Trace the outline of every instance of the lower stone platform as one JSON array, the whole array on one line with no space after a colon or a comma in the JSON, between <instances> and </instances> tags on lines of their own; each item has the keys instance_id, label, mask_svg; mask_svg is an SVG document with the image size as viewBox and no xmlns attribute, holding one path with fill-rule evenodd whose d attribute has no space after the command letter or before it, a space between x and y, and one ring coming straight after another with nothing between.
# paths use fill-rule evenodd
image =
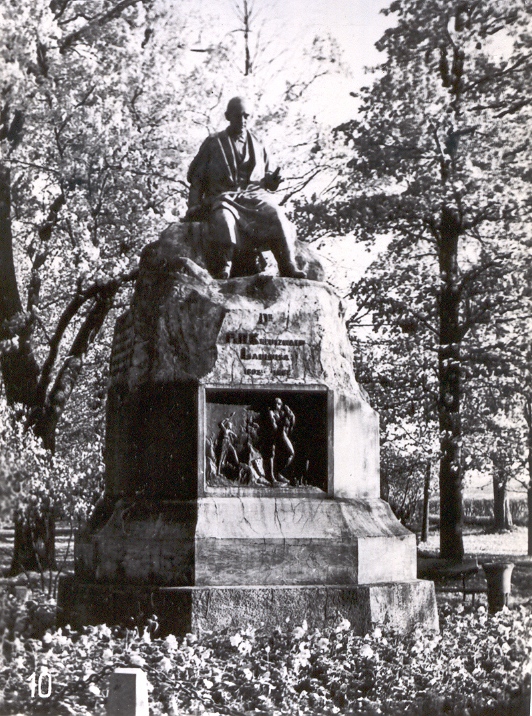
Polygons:
<instances>
[{"instance_id":1,"label":"lower stone platform","mask_svg":"<svg viewBox=\"0 0 532 716\"><path fill-rule=\"evenodd\" d=\"M172 633L177 636L226 629L237 630L249 625L271 629L289 624L296 626L306 620L310 628L323 628L336 625L341 618L348 618L355 633L363 635L377 625L391 628L405 634L417 626L438 631L439 626L433 582L421 580L383 584L332 586L327 585L305 586L158 587L83 582L74 576L62 576L59 585L59 603L62 607L58 615L58 626L69 625L75 629L87 624L140 625L151 615L156 615L160 626L159 637Z\"/></svg>"},{"instance_id":2,"label":"lower stone platform","mask_svg":"<svg viewBox=\"0 0 532 716\"><path fill-rule=\"evenodd\" d=\"M380 499L332 499L325 494L323 499L307 495L266 495L253 496L205 496L193 500L144 502L127 505L120 499L100 525L88 529L77 535L75 545L75 572L78 579L87 582L142 585L149 584L164 587L212 586L337 585L386 584L394 582L408 582L416 579L416 538L396 518L388 503Z\"/></svg>"}]
</instances>

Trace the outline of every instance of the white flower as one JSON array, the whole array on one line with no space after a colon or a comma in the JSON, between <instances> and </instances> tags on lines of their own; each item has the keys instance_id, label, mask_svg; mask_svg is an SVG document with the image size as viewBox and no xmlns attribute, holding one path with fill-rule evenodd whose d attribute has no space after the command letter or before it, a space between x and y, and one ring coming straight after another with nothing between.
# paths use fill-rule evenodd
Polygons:
<instances>
[{"instance_id":1,"label":"white flower","mask_svg":"<svg viewBox=\"0 0 532 716\"><path fill-rule=\"evenodd\" d=\"M112 633L110 627L105 624L101 625L100 624L99 631L101 636L106 637L110 637Z\"/></svg>"},{"instance_id":2,"label":"white flower","mask_svg":"<svg viewBox=\"0 0 532 716\"><path fill-rule=\"evenodd\" d=\"M169 650L172 651L176 650L178 647L177 640L175 636L176 635L170 634L165 638L165 641Z\"/></svg>"},{"instance_id":3,"label":"white flower","mask_svg":"<svg viewBox=\"0 0 532 716\"><path fill-rule=\"evenodd\" d=\"M12 643L12 648L14 653L23 653L25 650L24 644L22 642L18 637L15 637Z\"/></svg>"},{"instance_id":4,"label":"white flower","mask_svg":"<svg viewBox=\"0 0 532 716\"><path fill-rule=\"evenodd\" d=\"M351 625L350 621L344 618L339 624L336 628L335 631L336 633L340 633L340 632L349 630L351 626Z\"/></svg>"},{"instance_id":5,"label":"white flower","mask_svg":"<svg viewBox=\"0 0 532 716\"><path fill-rule=\"evenodd\" d=\"M367 658L369 659L375 656L375 652L369 644L363 644L363 645L360 650L360 656L363 658Z\"/></svg>"},{"instance_id":6,"label":"white flower","mask_svg":"<svg viewBox=\"0 0 532 716\"><path fill-rule=\"evenodd\" d=\"M230 637L230 644L233 646L237 647L242 641L242 636L237 632L236 634Z\"/></svg>"},{"instance_id":7,"label":"white flower","mask_svg":"<svg viewBox=\"0 0 532 716\"><path fill-rule=\"evenodd\" d=\"M141 656L137 654L131 654L130 659L130 663L134 666L142 667L145 666L145 661L142 656Z\"/></svg>"},{"instance_id":8,"label":"white flower","mask_svg":"<svg viewBox=\"0 0 532 716\"><path fill-rule=\"evenodd\" d=\"M163 670L163 671L168 672L172 669L172 660L167 657L162 657L164 658L160 661L160 665Z\"/></svg>"},{"instance_id":9,"label":"white flower","mask_svg":"<svg viewBox=\"0 0 532 716\"><path fill-rule=\"evenodd\" d=\"M250 654L252 650L252 646L250 642L248 640L244 640L238 645L238 649L241 654L245 655Z\"/></svg>"},{"instance_id":10,"label":"white flower","mask_svg":"<svg viewBox=\"0 0 532 716\"><path fill-rule=\"evenodd\" d=\"M103 650L102 654L102 658L104 662L105 663L109 663L112 661L113 655L113 651L109 648L107 648Z\"/></svg>"},{"instance_id":11,"label":"white flower","mask_svg":"<svg viewBox=\"0 0 532 716\"><path fill-rule=\"evenodd\" d=\"M308 627L307 621L305 619L300 627L296 627L293 632L293 636L297 639L301 639L307 631Z\"/></svg>"},{"instance_id":12,"label":"white flower","mask_svg":"<svg viewBox=\"0 0 532 716\"><path fill-rule=\"evenodd\" d=\"M90 666L90 665L86 664L84 668L83 677L82 677L84 681L85 681L89 680L92 675L96 673Z\"/></svg>"},{"instance_id":13,"label":"white flower","mask_svg":"<svg viewBox=\"0 0 532 716\"><path fill-rule=\"evenodd\" d=\"M142 636L142 641L148 644L152 642L151 637L147 628L145 628L143 633Z\"/></svg>"}]
</instances>

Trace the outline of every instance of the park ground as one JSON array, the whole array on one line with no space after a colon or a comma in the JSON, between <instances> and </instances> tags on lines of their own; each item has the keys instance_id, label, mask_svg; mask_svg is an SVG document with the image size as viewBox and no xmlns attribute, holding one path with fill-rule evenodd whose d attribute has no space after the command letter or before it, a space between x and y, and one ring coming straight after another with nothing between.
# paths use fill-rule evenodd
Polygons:
<instances>
[{"instance_id":1,"label":"park ground","mask_svg":"<svg viewBox=\"0 0 532 716\"><path fill-rule=\"evenodd\" d=\"M105 696L110 673L117 667L141 667L147 674L150 685L150 716L293 716L529 716L530 673L532 669L532 557L527 556L527 528L521 525L505 533L492 533L487 525L466 525L464 540L467 558L477 557L479 564L488 561L511 561L514 565L511 606L494 616L488 615L482 570L472 579L480 588L474 603L470 595L464 600L459 581L435 583L441 627L440 634L417 633L404 637L379 629L364 637L353 635L346 620L323 632L309 630L306 624L290 624L272 634L251 629L177 640L172 637L161 639L145 629L120 630L91 626L82 633L55 630L52 618L54 601L38 593L56 580L34 574L0 580L1 627L4 633L0 672L0 714L23 716L105 716ZM30 698L29 679L38 671L52 675L53 693L48 699ZM13 530L0 531L0 570L8 569L13 545ZM69 572L72 568L72 554L65 555L70 531L60 525L57 537L58 558ZM432 529L427 542L418 544L419 561L438 555L439 538L438 529ZM29 576L31 587L24 604L17 600L14 585L23 586Z\"/></svg>"},{"instance_id":2,"label":"park ground","mask_svg":"<svg viewBox=\"0 0 532 716\"><path fill-rule=\"evenodd\" d=\"M532 609L532 556L527 556L527 545L528 535L527 528L523 526L514 527L513 530L500 533L490 531L483 526L477 525L465 525L464 546L466 558L477 558L479 563L494 561L503 562L510 562L514 564L512 576L512 604L516 605L529 603ZM439 531L431 531L428 542L418 544L418 554L420 559L424 556L437 556L439 548ZM438 603L449 602L461 598L459 587L455 590L449 591L449 584L436 584ZM481 569L474 579L472 583L485 588L486 582ZM487 596L483 593L476 595L476 600L483 604L487 605Z\"/></svg>"}]
</instances>

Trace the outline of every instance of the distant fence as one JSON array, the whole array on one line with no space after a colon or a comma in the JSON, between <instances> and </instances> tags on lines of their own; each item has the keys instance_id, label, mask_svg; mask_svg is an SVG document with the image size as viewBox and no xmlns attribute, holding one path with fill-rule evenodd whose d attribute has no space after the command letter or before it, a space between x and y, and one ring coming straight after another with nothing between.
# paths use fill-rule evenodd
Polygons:
<instances>
[{"instance_id":1,"label":"distant fence","mask_svg":"<svg viewBox=\"0 0 532 716\"><path fill-rule=\"evenodd\" d=\"M464 519L466 524L488 524L492 522L494 518L493 509L493 498L484 497L464 498ZM527 498L525 494L523 497L510 497L509 501L512 518L515 525L527 526L528 514ZM438 497L430 498L429 509L431 521L435 518L439 518L439 514L440 502ZM418 508L421 515L422 505L421 502Z\"/></svg>"}]
</instances>

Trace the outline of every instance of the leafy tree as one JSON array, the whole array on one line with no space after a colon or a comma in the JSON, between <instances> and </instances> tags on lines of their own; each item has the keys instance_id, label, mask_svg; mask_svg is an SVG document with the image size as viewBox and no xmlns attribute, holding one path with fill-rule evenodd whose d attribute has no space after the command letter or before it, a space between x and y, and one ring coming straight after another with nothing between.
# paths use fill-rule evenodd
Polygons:
<instances>
[{"instance_id":1,"label":"leafy tree","mask_svg":"<svg viewBox=\"0 0 532 716\"><path fill-rule=\"evenodd\" d=\"M527 486L527 436L526 413L526 386L517 382L518 375L511 381L505 381L501 387L495 380L479 409L480 416L476 419L478 450L489 458L487 473L492 473L493 495L494 527L499 531L512 529L513 525L508 493L511 484L515 487L519 484ZM483 422L485 426L484 430L478 429Z\"/></svg>"},{"instance_id":2,"label":"leafy tree","mask_svg":"<svg viewBox=\"0 0 532 716\"><path fill-rule=\"evenodd\" d=\"M144 17L138 2L100 3L31 3L20 1L3 6L2 82L3 80L0 237L1 266L0 293L1 368L7 402L18 407L14 416L33 429L46 449L55 451L57 425L81 373L89 349L100 330L113 302L135 274L135 258L144 233L154 224L146 205L154 194L146 168L146 146L134 139L136 134L153 132L153 124L141 126L137 106L139 62L133 63L142 41ZM16 534L14 566L34 567L29 535L40 533L52 535L56 510L51 501L43 498L23 511L19 504L15 513ZM54 565L53 539L48 539L40 565Z\"/></svg>"},{"instance_id":3,"label":"leafy tree","mask_svg":"<svg viewBox=\"0 0 532 716\"><path fill-rule=\"evenodd\" d=\"M528 522L528 552L532 553L532 461L532 422L531 417L532 395L532 354L527 328L529 321L525 320L518 331L510 337L513 349L508 353L512 360L510 373L505 365L503 374L490 390L492 412L488 418L488 427L491 440L489 452L494 468L494 512L496 529L504 530L513 527L508 502L507 492L510 482L517 483L527 490L527 499L529 503Z\"/></svg>"},{"instance_id":4,"label":"leafy tree","mask_svg":"<svg viewBox=\"0 0 532 716\"><path fill-rule=\"evenodd\" d=\"M355 366L357 379L367 390L380 415L381 445L381 496L388 501L397 517L406 524L412 524L421 498L428 500L425 490L425 486L438 459L439 449L434 429L437 401L437 376L432 368L433 360L431 354L420 349L415 338L406 333L399 335L390 334L387 315L371 310L371 324L367 323L369 307L359 300L357 310L348 322L355 351ZM372 267L362 283L366 285L373 281ZM376 331L367 331L370 326Z\"/></svg>"},{"instance_id":5,"label":"leafy tree","mask_svg":"<svg viewBox=\"0 0 532 716\"><path fill-rule=\"evenodd\" d=\"M497 338L499 328L518 313L527 312L522 272L531 243L525 225L530 209L530 171L527 159L530 119L530 16L521 0L504 3L492 0L483 3L440 0L397 0L384 12L396 15L396 25L385 32L377 47L386 54L369 87L361 89L359 118L339 127L338 134L353 152L342 188L347 197L331 209L315 203L301 210L309 225L354 230L363 241L385 233L391 238L387 249L372 278L356 287L354 292L377 317L377 326L392 340L411 335L417 350L433 356L428 374L436 376L438 390L437 409L440 449L441 557L459 559L463 558L463 409L479 371L489 378L500 365L505 348Z\"/></svg>"},{"instance_id":6,"label":"leafy tree","mask_svg":"<svg viewBox=\"0 0 532 716\"><path fill-rule=\"evenodd\" d=\"M526 458L528 473L527 498L528 512L528 555L532 557L532 391L529 390L524 398L524 415L526 426L527 458Z\"/></svg>"},{"instance_id":7,"label":"leafy tree","mask_svg":"<svg viewBox=\"0 0 532 716\"><path fill-rule=\"evenodd\" d=\"M112 77L117 80L116 66L128 59L129 28L123 16L129 12L129 22L139 22L137 3L123 2L113 7L103 4L98 12L79 3L51 4L18 2L4 8L3 97L4 141L2 165L4 207L0 246L7 259L0 289L2 300L2 370L7 399L29 409L28 420L47 447L53 449L56 425L80 372L87 349L98 332L117 292L130 279L135 243L133 225L143 220L139 205L136 218L122 209L146 193L135 176L125 177L131 154L122 129L134 130L132 113L123 111L131 95L112 93ZM135 79L123 72L119 78L126 86ZM15 123L19 131L13 136Z\"/></svg>"},{"instance_id":8,"label":"leafy tree","mask_svg":"<svg viewBox=\"0 0 532 716\"><path fill-rule=\"evenodd\" d=\"M2 485L2 499L0 519L4 522L15 513L15 542L18 548L14 551L10 572L15 574L22 570L39 572L43 581L48 570L61 569L61 564L57 562L55 551L55 521L59 519L70 527L69 543L72 543L73 531L85 521L103 486L103 463L97 457L101 450L95 449L94 441L101 441L101 434L96 434L91 430L91 440L76 441L64 455L53 455L42 446L42 441L36 438L33 432L24 430L14 410L7 404L4 398L0 398L0 411L1 421L0 438L2 446L0 453L0 481ZM50 572L49 590L53 590L54 584Z\"/></svg>"},{"instance_id":9,"label":"leafy tree","mask_svg":"<svg viewBox=\"0 0 532 716\"><path fill-rule=\"evenodd\" d=\"M92 363L93 375L103 374L108 352L110 324L105 320L126 301L136 270L137 257L143 245L155 239L162 227L182 212L186 197L185 168L207 132L219 127L228 93L241 91L242 73L234 70L231 41L214 41L205 52L195 52L191 39L206 18L182 18L179 9L157 0L61 0L57 2L16 0L0 8L4 43L0 50L2 86L0 121L0 363L6 401L16 410L11 416L25 424L61 462L84 438L96 445L93 427L79 431L79 420L67 416L72 399L80 413L88 412L79 400L94 401L87 391L93 380L89 374L83 381L83 371ZM37 525L38 511L17 511L18 536L53 530L54 511L40 500L48 525ZM266 131L289 111L279 106L274 112L267 111L259 130ZM324 61L316 44L306 83L307 87ZM260 101L263 89L260 76L254 75L248 87ZM296 191L301 158L295 157L289 191ZM29 554L32 546L17 540L15 552ZM300 129L301 115L293 111L294 125ZM40 561L54 563L50 540L49 558ZM57 437L60 421L66 438ZM16 556L15 563L35 563ZM291 88L300 82L292 76Z\"/></svg>"}]
</instances>

